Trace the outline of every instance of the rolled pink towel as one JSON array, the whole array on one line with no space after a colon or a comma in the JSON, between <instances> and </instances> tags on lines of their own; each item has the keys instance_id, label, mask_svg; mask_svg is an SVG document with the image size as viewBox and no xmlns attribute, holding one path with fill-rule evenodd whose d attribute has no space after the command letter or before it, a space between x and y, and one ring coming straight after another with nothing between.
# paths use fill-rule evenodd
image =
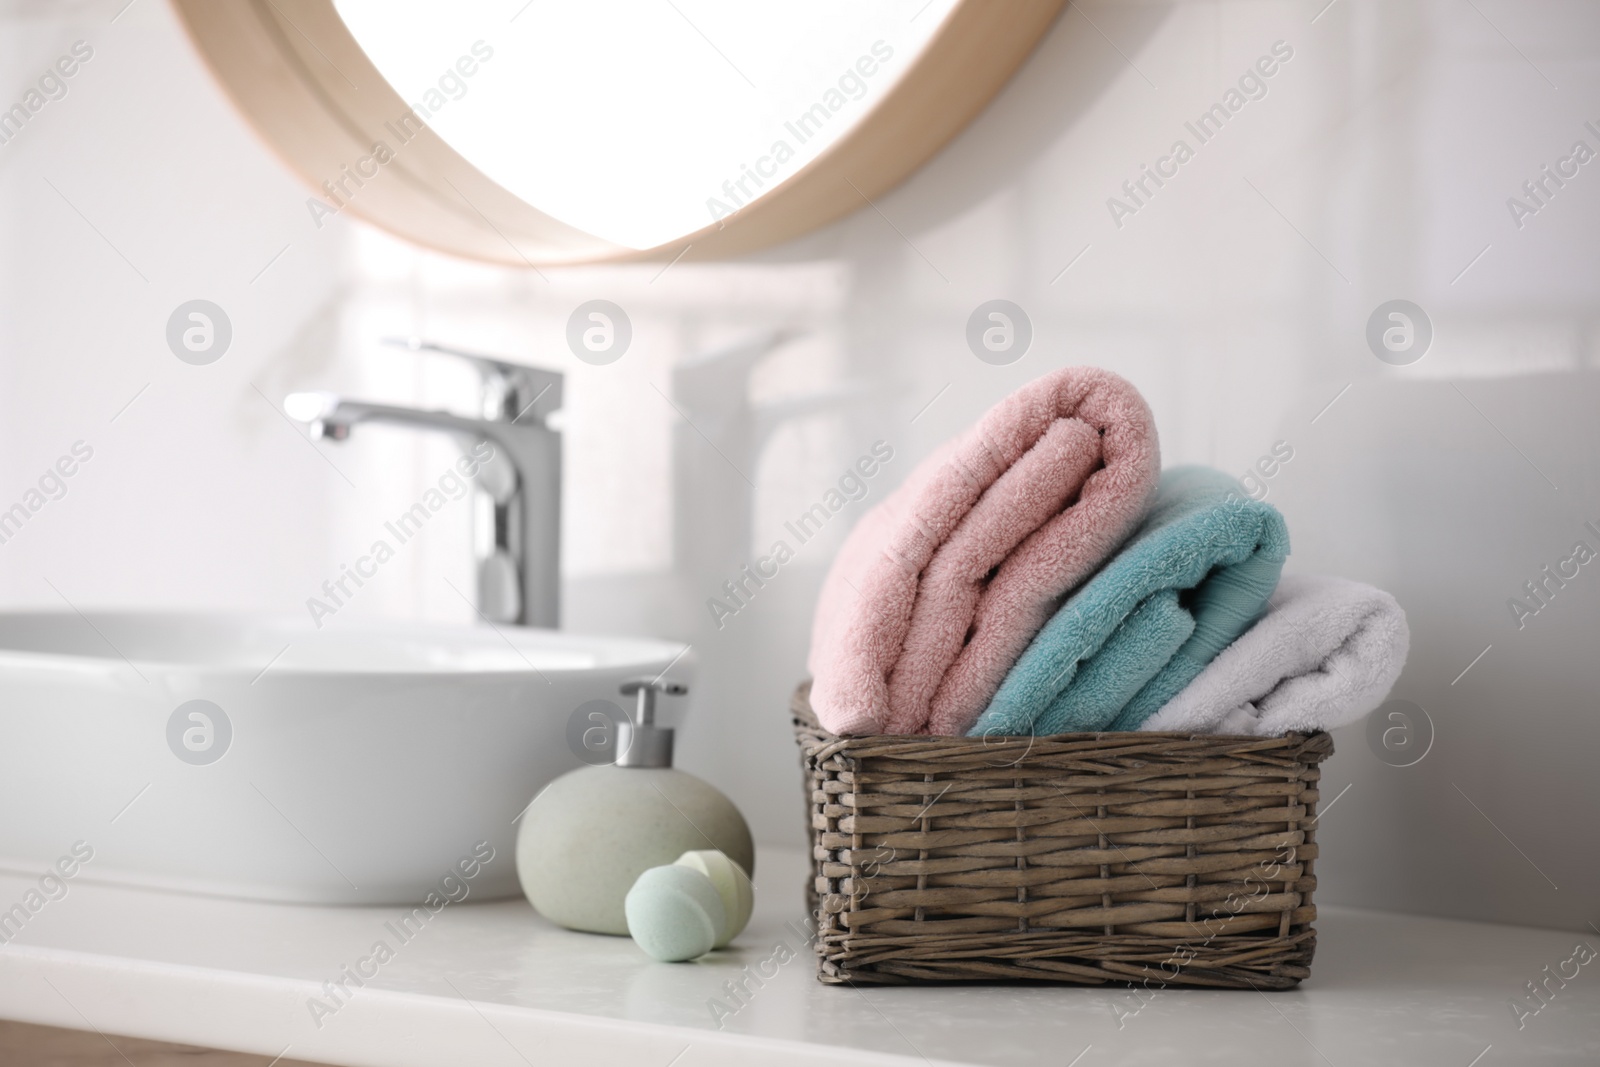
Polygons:
<instances>
[{"instance_id":1,"label":"rolled pink towel","mask_svg":"<svg viewBox=\"0 0 1600 1067\"><path fill-rule=\"evenodd\" d=\"M809 666L814 678L810 701L822 725L838 734L907 733L964 734L987 705L1011 666L1067 593L1087 579L1133 530L1155 488L1160 465L1157 435L1148 406L1133 386L1113 372L1073 366L1043 376L998 403L969 431L938 449L852 530L825 580L814 619Z\"/></svg>"}]
</instances>

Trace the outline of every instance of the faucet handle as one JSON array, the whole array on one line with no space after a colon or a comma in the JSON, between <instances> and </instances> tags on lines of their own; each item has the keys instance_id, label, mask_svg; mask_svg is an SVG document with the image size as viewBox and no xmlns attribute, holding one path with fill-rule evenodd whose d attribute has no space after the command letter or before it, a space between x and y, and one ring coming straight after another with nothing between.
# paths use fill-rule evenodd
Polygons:
<instances>
[{"instance_id":1,"label":"faucet handle","mask_svg":"<svg viewBox=\"0 0 1600 1067\"><path fill-rule=\"evenodd\" d=\"M414 336L398 337L384 337L381 343L390 347L402 348L416 352L426 352L451 356L474 365L485 373L496 373L509 376L520 371L534 369L492 356L449 347Z\"/></svg>"},{"instance_id":2,"label":"faucet handle","mask_svg":"<svg viewBox=\"0 0 1600 1067\"><path fill-rule=\"evenodd\" d=\"M484 380L486 415L498 421L521 422L543 425L563 404L563 373L511 362L495 357L454 348L412 336L383 338L382 343L389 346L450 356L468 363L478 369Z\"/></svg>"}]
</instances>

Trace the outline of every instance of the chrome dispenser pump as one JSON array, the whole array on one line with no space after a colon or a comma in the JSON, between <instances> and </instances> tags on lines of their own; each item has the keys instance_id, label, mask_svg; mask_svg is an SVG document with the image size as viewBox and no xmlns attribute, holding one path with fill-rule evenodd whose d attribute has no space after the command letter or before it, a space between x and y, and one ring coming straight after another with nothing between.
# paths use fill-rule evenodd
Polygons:
<instances>
[{"instance_id":1,"label":"chrome dispenser pump","mask_svg":"<svg viewBox=\"0 0 1600 1067\"><path fill-rule=\"evenodd\" d=\"M673 759L673 728L655 725L655 702L658 693L677 696L688 693L686 685L675 682L663 682L658 679L632 679L620 685L620 693L625 696L636 695L637 700L634 717L618 727L618 767L639 768L671 768Z\"/></svg>"}]
</instances>

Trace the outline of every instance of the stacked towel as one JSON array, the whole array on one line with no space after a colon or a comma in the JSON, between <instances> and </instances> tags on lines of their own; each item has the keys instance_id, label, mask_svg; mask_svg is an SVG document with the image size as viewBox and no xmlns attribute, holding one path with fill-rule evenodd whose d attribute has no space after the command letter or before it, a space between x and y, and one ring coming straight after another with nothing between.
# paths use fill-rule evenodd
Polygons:
<instances>
[{"instance_id":1,"label":"stacked towel","mask_svg":"<svg viewBox=\"0 0 1600 1067\"><path fill-rule=\"evenodd\" d=\"M1198 676L1215 657L1261 616L1276 585L1290 545L1283 517L1270 505L1246 498L1237 480L1209 468L1187 467L1165 472L1151 510L1128 545L1062 606L1032 641L971 729L971 734L1056 734L1064 731L1134 730Z\"/></svg>"},{"instance_id":2,"label":"stacked towel","mask_svg":"<svg viewBox=\"0 0 1600 1067\"><path fill-rule=\"evenodd\" d=\"M1268 736L1338 727L1368 714L1384 700L1403 667L1410 641L1404 613L1390 595L1359 583L1327 578L1280 576L1290 545L1284 521L1274 507L1248 498L1234 478L1207 468L1178 468L1160 475L1156 434L1148 408L1133 387L1113 373L1092 368L1068 368L1044 376L995 406L973 429L938 450L852 530L825 581L813 626L811 703L823 726L837 734L905 733L1007 735L1136 729Z\"/></svg>"},{"instance_id":3,"label":"stacked towel","mask_svg":"<svg viewBox=\"0 0 1600 1067\"><path fill-rule=\"evenodd\" d=\"M1289 732L1334 728L1359 719L1381 705L1402 670L1410 643L1405 614L1392 596L1368 585L1336 578L1284 575L1264 617L1226 649L1182 691L1139 727L1144 730L1277 736Z\"/></svg>"},{"instance_id":4,"label":"stacked towel","mask_svg":"<svg viewBox=\"0 0 1600 1067\"><path fill-rule=\"evenodd\" d=\"M837 734L961 732L984 710L1012 665L1067 593L1082 583L1120 546L1144 514L1159 472L1158 441L1149 408L1131 384L1109 371L1075 366L1044 375L995 406L974 428L930 457L852 530L824 582L814 621L810 666L815 679L810 701L822 725Z\"/></svg>"}]
</instances>

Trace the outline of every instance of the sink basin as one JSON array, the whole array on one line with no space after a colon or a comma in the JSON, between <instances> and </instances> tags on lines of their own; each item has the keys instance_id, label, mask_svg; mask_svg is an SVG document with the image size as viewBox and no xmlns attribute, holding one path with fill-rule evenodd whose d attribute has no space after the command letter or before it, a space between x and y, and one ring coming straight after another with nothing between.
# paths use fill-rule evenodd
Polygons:
<instances>
[{"instance_id":1,"label":"sink basin","mask_svg":"<svg viewBox=\"0 0 1600 1067\"><path fill-rule=\"evenodd\" d=\"M298 903L420 903L431 890L447 898L489 899L517 894L513 822L547 781L582 763L568 742L568 724L581 704L600 698L625 707L618 684L638 676L691 680L684 645L638 639L590 637L543 630L394 623L316 629L304 618L218 614L0 612L0 868L38 876L81 841L94 853L76 877L194 892Z\"/></svg>"}]
</instances>

